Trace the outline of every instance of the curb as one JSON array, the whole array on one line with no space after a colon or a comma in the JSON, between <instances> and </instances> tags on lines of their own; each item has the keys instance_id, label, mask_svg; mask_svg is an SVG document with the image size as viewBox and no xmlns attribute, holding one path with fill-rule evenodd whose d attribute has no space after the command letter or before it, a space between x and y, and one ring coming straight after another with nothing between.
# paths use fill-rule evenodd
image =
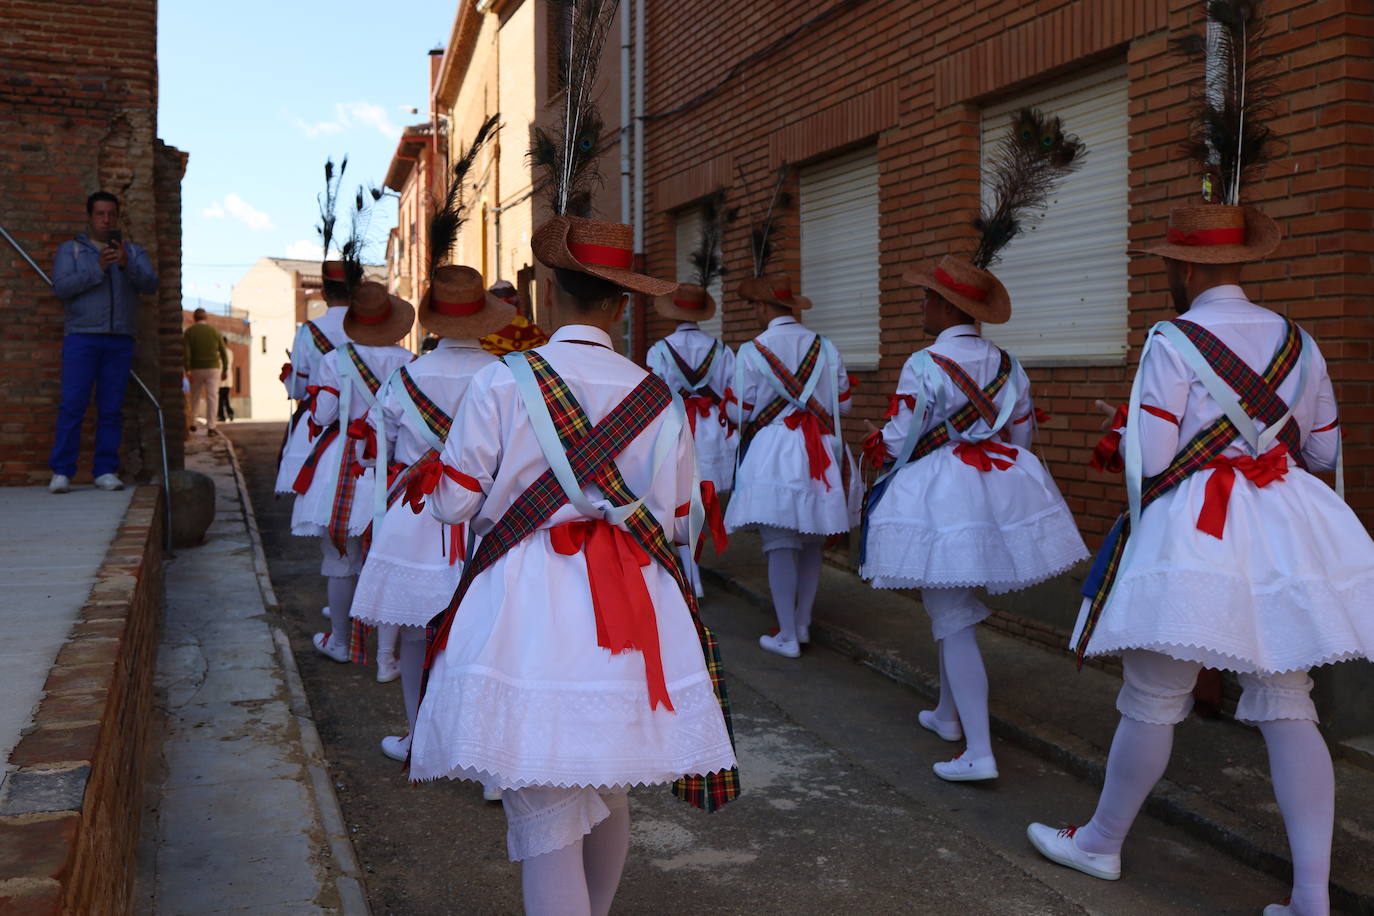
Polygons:
<instances>
[{"instance_id":1,"label":"curb","mask_svg":"<svg viewBox=\"0 0 1374 916\"><path fill-rule=\"evenodd\" d=\"M276 646L290 701L290 710L298 726L302 747L308 759L307 767L311 788L329 844L330 855L339 873L335 881L344 916L371 916L362 873L333 784L326 769L323 749L288 637L280 627L272 625L270 629ZM280 607L273 588L256 518L239 461L231 440L221 434L220 439L226 447L253 548L254 564L264 605L275 612Z\"/></svg>"},{"instance_id":2,"label":"curb","mask_svg":"<svg viewBox=\"0 0 1374 916\"><path fill-rule=\"evenodd\" d=\"M1281 851L1208 799L1205 794L1182 787L1166 778L1160 781L1145 802L1144 811L1164 822L1181 828L1246 865L1285 881L1292 879L1292 865L1284 846ZM1100 749L1047 723L1025 725L1001 709L994 699L988 706L992 733L1056 765L1097 788L1102 786L1105 773L1105 755ZM812 639L933 701L938 696L938 678L848 630L813 620L810 630ZM729 574L703 565L700 573L727 592L772 615L772 599ZM1332 908L1355 913L1374 914L1374 896L1333 882L1330 887Z\"/></svg>"}]
</instances>

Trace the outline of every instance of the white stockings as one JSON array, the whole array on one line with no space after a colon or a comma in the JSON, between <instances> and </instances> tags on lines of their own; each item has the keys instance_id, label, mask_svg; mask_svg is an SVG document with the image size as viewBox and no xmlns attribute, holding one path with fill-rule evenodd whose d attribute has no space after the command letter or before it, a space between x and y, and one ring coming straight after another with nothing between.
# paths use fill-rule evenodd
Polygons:
<instances>
[{"instance_id":1,"label":"white stockings","mask_svg":"<svg viewBox=\"0 0 1374 916\"><path fill-rule=\"evenodd\" d=\"M399 650L400 674L405 710L409 727L409 733L413 734L417 718L426 648L424 627L400 627Z\"/></svg>"},{"instance_id":2,"label":"white stockings","mask_svg":"<svg viewBox=\"0 0 1374 916\"><path fill-rule=\"evenodd\" d=\"M957 721L961 723L966 741L966 754L973 759L992 756L988 708L988 682L985 668L978 645L975 626L967 626L939 641L941 693L935 716L944 721ZM954 714L945 716L946 709Z\"/></svg>"},{"instance_id":3,"label":"white stockings","mask_svg":"<svg viewBox=\"0 0 1374 916\"><path fill-rule=\"evenodd\" d=\"M358 579L357 575L348 576L326 576L332 634L331 639L335 644L348 645L351 631L351 624L349 614Z\"/></svg>"},{"instance_id":4,"label":"white stockings","mask_svg":"<svg viewBox=\"0 0 1374 916\"><path fill-rule=\"evenodd\" d=\"M787 539L789 546L772 546L766 537L764 541L767 560L770 590L779 626L779 640L794 641L808 634L821 573L823 539L819 536L788 534L793 535Z\"/></svg>"},{"instance_id":5,"label":"white stockings","mask_svg":"<svg viewBox=\"0 0 1374 916\"><path fill-rule=\"evenodd\" d=\"M610 815L593 827L589 833L566 846L522 861L522 887L526 915L531 916L607 916L620 881L628 851L630 820L628 806L611 806Z\"/></svg>"}]
</instances>

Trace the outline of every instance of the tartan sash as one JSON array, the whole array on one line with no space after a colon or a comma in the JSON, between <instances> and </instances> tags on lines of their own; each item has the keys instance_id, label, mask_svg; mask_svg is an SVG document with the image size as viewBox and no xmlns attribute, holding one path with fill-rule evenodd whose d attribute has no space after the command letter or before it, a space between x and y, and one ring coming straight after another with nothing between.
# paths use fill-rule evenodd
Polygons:
<instances>
[{"instance_id":1,"label":"tartan sash","mask_svg":"<svg viewBox=\"0 0 1374 916\"><path fill-rule=\"evenodd\" d=\"M328 525L326 529L331 541L342 556L346 553L348 532L357 479L354 473L355 450L350 439L346 439L340 451L338 472ZM357 352L353 343L347 343L343 350L374 399L381 386L381 381ZM340 372L341 382L351 388L353 384L347 372ZM341 411L351 407L341 396ZM339 424L347 422L347 418L341 414Z\"/></svg>"},{"instance_id":2,"label":"tartan sash","mask_svg":"<svg viewBox=\"0 0 1374 916\"><path fill-rule=\"evenodd\" d=\"M435 440L442 442L446 440L453 419L425 393L404 366L398 370L404 391Z\"/></svg>"},{"instance_id":3,"label":"tartan sash","mask_svg":"<svg viewBox=\"0 0 1374 916\"><path fill-rule=\"evenodd\" d=\"M928 355L946 372L954 383L969 398L968 402L921 436L905 464L910 464L931 454L951 441L951 426L956 432L963 433L970 429L981 419L991 426L995 424L997 412L995 400L1011 376L1013 361L1009 353L999 348L1000 358L997 372L986 386L980 386L954 361L928 351ZM891 459L883 468L878 479L865 495L861 518L860 564L866 559L870 514L881 500L897 470L896 459ZM920 423L924 418L914 417L912 422Z\"/></svg>"},{"instance_id":4,"label":"tartan sash","mask_svg":"<svg viewBox=\"0 0 1374 916\"><path fill-rule=\"evenodd\" d=\"M715 341L700 365L692 367L665 338L662 342L672 358L687 387L683 392L685 396L708 396L714 404L719 404L722 397L704 382L709 375L722 346L719 341Z\"/></svg>"},{"instance_id":5,"label":"tartan sash","mask_svg":"<svg viewBox=\"0 0 1374 916\"><path fill-rule=\"evenodd\" d=\"M1174 318L1174 323L1194 344L1220 378L1234 388L1245 411L1254 419L1272 422L1288 410L1275 390L1298 365L1303 347L1302 334L1295 323L1288 321L1284 339L1263 373L1257 373L1215 336L1194 322ZM1141 511L1222 455L1239 434L1234 423L1224 415L1193 437L1163 472L1145 481L1141 493ZM1075 649L1078 667L1082 666L1091 637L1109 598L1122 562L1131 530L1129 511L1119 515L1097 555L1081 591L1090 604ZM1292 432L1286 424L1278 437L1288 448L1292 459L1302 467L1300 432L1292 420Z\"/></svg>"},{"instance_id":6,"label":"tartan sash","mask_svg":"<svg viewBox=\"0 0 1374 916\"><path fill-rule=\"evenodd\" d=\"M773 353L757 340L752 343L786 391L794 397L800 397L819 364L822 347L822 337L817 333L802 359L795 374ZM786 398L776 397L743 423L741 431L741 457L746 452L754 436L765 427L771 424L791 404ZM815 414L825 434L833 434L835 429L834 419L813 396L806 405L809 412Z\"/></svg>"},{"instance_id":7,"label":"tartan sash","mask_svg":"<svg viewBox=\"0 0 1374 916\"><path fill-rule=\"evenodd\" d=\"M600 422L594 427L566 383L535 350L525 353L579 485L595 483L615 506L625 506L637 500L613 460L669 406L672 397L665 383L651 373ZM570 500L551 467L526 489L483 538L464 570L449 606L430 623L437 630L429 648L426 670L437 652L443 649L461 601L477 576L542 525ZM713 633L700 622L695 594L661 525L646 506L641 505L623 523L630 534L646 553L673 577L692 615L710 675L732 742L733 733L718 644ZM713 774L685 776L674 784L674 794L693 805L715 810L739 795L738 771L734 769Z\"/></svg>"},{"instance_id":8,"label":"tartan sash","mask_svg":"<svg viewBox=\"0 0 1374 916\"><path fill-rule=\"evenodd\" d=\"M325 452L333 441L340 433L340 422L336 420L328 426L324 428L316 439L299 472L292 488L297 494L305 494L312 485L316 470Z\"/></svg>"},{"instance_id":9,"label":"tartan sash","mask_svg":"<svg viewBox=\"0 0 1374 916\"><path fill-rule=\"evenodd\" d=\"M313 343L321 355L326 355L334 350L335 346L313 321L306 321L305 326L309 332Z\"/></svg>"}]
</instances>

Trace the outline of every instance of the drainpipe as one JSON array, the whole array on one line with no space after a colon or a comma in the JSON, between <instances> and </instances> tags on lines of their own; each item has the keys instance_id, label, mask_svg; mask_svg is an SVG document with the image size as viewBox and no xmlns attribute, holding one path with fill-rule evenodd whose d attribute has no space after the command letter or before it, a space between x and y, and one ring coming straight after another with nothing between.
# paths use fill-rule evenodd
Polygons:
<instances>
[{"instance_id":1,"label":"drainpipe","mask_svg":"<svg viewBox=\"0 0 1374 916\"><path fill-rule=\"evenodd\" d=\"M645 78L645 0L635 0L634 23L634 63L635 79L634 102L634 252L642 260L644 253L644 140ZM636 310L636 325L632 340L631 352L635 358L642 358L645 347L644 338L646 323L645 309L647 305L647 297L639 296L641 308Z\"/></svg>"},{"instance_id":2,"label":"drainpipe","mask_svg":"<svg viewBox=\"0 0 1374 916\"><path fill-rule=\"evenodd\" d=\"M627 225L632 223L631 98L632 61L631 52L631 9L629 3L621 3L619 11L620 39L620 138L619 142L620 158L620 222ZM634 354L633 335L636 308L626 309L623 332L629 355Z\"/></svg>"}]
</instances>

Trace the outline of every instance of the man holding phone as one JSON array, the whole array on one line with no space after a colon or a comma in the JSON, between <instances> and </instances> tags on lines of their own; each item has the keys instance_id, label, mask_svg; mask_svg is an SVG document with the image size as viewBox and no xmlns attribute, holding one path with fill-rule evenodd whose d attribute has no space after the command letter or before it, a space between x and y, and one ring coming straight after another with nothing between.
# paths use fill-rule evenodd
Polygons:
<instances>
[{"instance_id":1,"label":"man holding phone","mask_svg":"<svg viewBox=\"0 0 1374 916\"><path fill-rule=\"evenodd\" d=\"M139 295L155 292L159 280L143 248L123 241L119 227L120 205L115 195L99 190L87 199L89 229L59 246L53 269L53 290L65 305L61 398L50 465L53 475L48 488L54 493L67 493L77 465L82 421L94 387L96 392L97 420L93 467L94 485L103 490L120 490L124 485L117 475L122 427L122 405L133 357Z\"/></svg>"}]
</instances>

